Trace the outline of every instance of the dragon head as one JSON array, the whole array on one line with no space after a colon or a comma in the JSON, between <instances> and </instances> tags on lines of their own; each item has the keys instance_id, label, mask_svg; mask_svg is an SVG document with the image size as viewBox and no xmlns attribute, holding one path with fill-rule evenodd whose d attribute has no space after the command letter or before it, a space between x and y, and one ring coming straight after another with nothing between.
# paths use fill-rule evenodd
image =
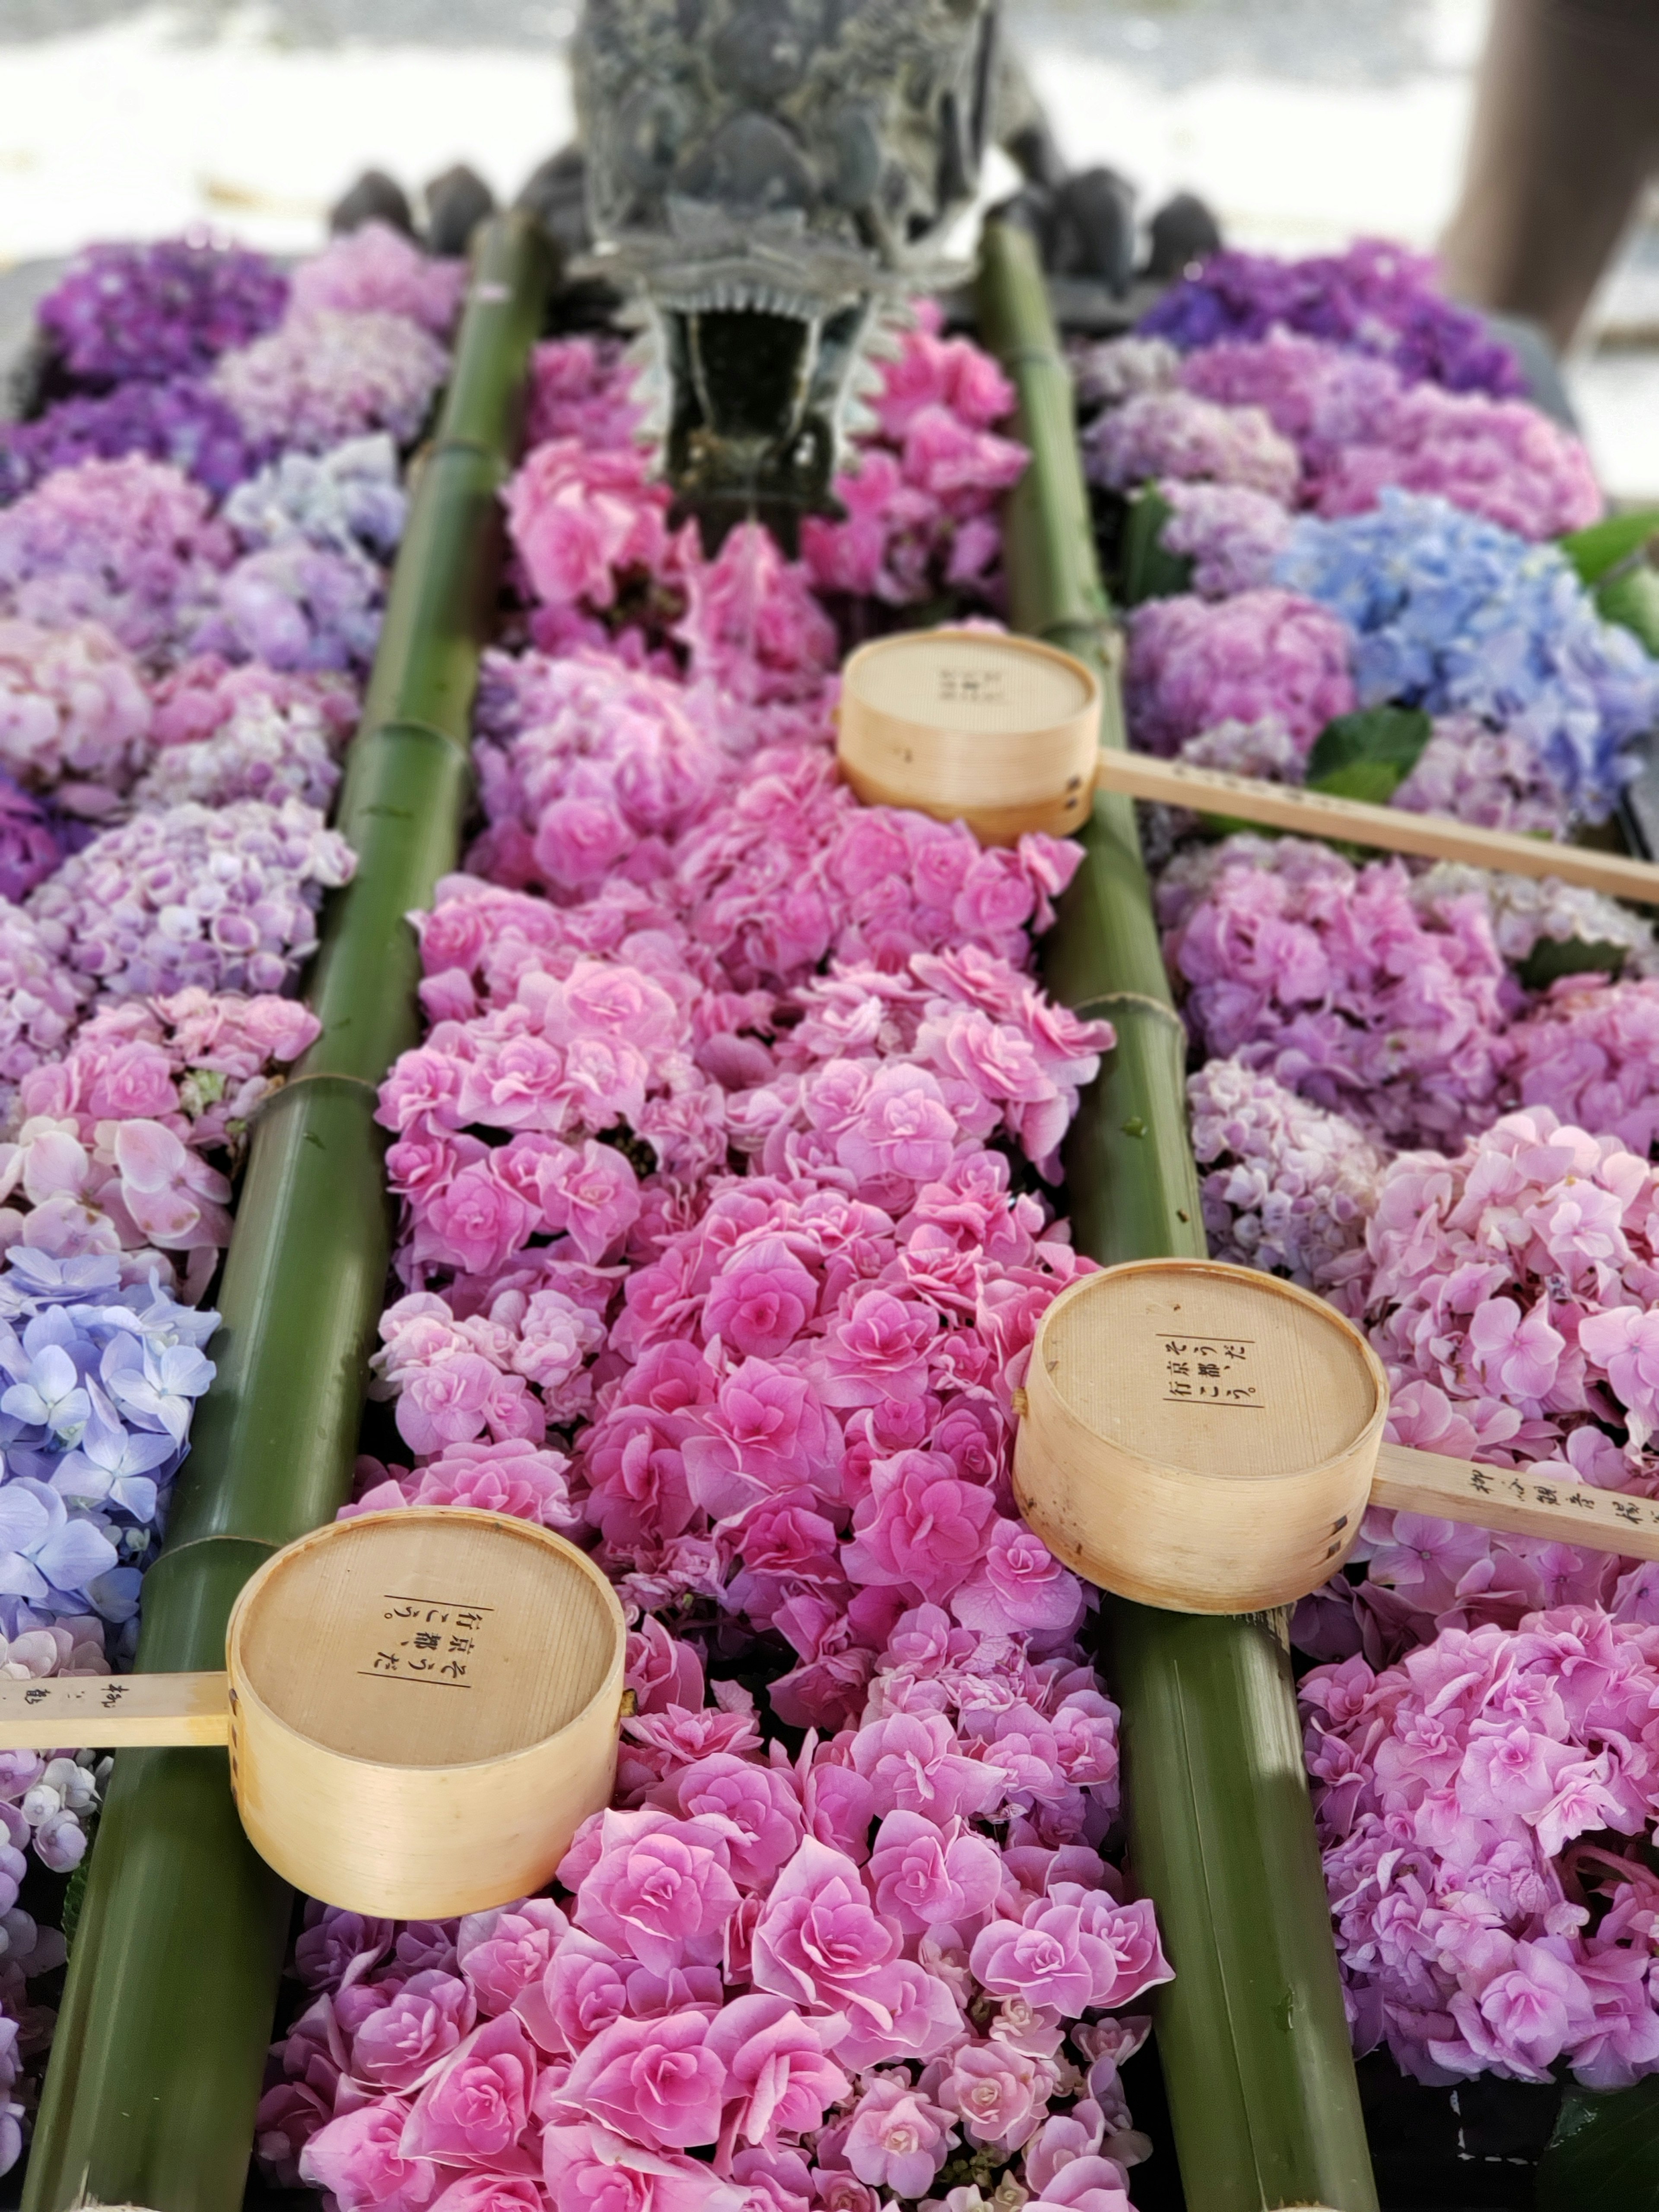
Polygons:
<instances>
[{"instance_id":1,"label":"dragon head","mask_svg":"<svg viewBox=\"0 0 1659 2212\"><path fill-rule=\"evenodd\" d=\"M654 327L663 389L664 462L682 511L695 513L711 546L740 518L758 516L792 549L802 514L834 510L831 481L859 390L859 362L877 327L911 291L940 283L942 235L974 195L997 85L996 21L992 0L586 0L576 46L576 77L594 271L643 297Z\"/></svg>"}]
</instances>

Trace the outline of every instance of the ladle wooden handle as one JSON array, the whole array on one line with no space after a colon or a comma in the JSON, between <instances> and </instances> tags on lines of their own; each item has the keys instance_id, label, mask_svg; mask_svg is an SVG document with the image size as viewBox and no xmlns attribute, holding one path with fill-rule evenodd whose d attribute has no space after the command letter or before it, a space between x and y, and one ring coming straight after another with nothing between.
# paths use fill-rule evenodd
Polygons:
<instances>
[{"instance_id":1,"label":"ladle wooden handle","mask_svg":"<svg viewBox=\"0 0 1659 2212\"><path fill-rule=\"evenodd\" d=\"M1512 1470L1383 1443L1370 1490L1371 1505L1470 1523L1507 1533L1644 1559L1659 1559L1659 1500L1630 1496L1562 1479L1538 1468Z\"/></svg>"},{"instance_id":2,"label":"ladle wooden handle","mask_svg":"<svg viewBox=\"0 0 1659 2212\"><path fill-rule=\"evenodd\" d=\"M177 1746L207 1747L227 1745L229 1734L228 1677L225 1672L206 1672L0 1680L0 1748L44 1749L83 1746L100 1748Z\"/></svg>"},{"instance_id":3,"label":"ladle wooden handle","mask_svg":"<svg viewBox=\"0 0 1659 2212\"><path fill-rule=\"evenodd\" d=\"M1100 753L1098 786L1133 798L1235 817L1263 826L1538 878L1549 877L1640 903L1659 906L1659 866L1620 855L1511 833L1470 827L1443 815L1424 814L1114 749Z\"/></svg>"}]
</instances>

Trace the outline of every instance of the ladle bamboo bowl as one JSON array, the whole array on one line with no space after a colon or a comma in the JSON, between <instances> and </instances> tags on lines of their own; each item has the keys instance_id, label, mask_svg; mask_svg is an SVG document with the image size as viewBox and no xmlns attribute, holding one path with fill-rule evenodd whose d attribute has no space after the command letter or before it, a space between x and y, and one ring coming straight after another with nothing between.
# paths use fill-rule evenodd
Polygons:
<instances>
[{"instance_id":1,"label":"ladle bamboo bowl","mask_svg":"<svg viewBox=\"0 0 1659 2212\"><path fill-rule=\"evenodd\" d=\"M0 1683L0 1742L8 1747L229 1743L231 1784L249 1840L277 1872L313 1897L379 1918L444 1918L507 1902L544 1886L584 1818L608 1803L614 1784L626 1641L622 1608L603 1573L563 1538L512 1516L441 1506L371 1513L313 1532L270 1558L242 1589L228 1624L226 1672Z\"/></svg>"},{"instance_id":2,"label":"ladle bamboo bowl","mask_svg":"<svg viewBox=\"0 0 1659 2212\"><path fill-rule=\"evenodd\" d=\"M940 629L899 635L867 644L851 655L843 670L837 746L841 773L862 800L965 821L983 844L1012 844L1032 830L1063 835L1080 829L1089 812L1099 746L1102 699L1099 680L1085 663L1029 638L966 629Z\"/></svg>"},{"instance_id":3,"label":"ladle bamboo bowl","mask_svg":"<svg viewBox=\"0 0 1659 2212\"><path fill-rule=\"evenodd\" d=\"M1347 1559L1368 1504L1395 1508L1633 1557L1659 1558L1659 1502L1594 1489L1539 1468L1516 1471L1384 1443L1388 1379L1366 1341L1341 1315L1311 1294L1270 1276L1216 1261L1156 1260L1124 1264L1080 1279L1056 1299L1039 1324L1023 1394L1012 1475L1022 1513L1057 1557L1093 1583L1147 1605L1199 1613L1247 1613L1291 1602L1322 1584Z\"/></svg>"}]
</instances>

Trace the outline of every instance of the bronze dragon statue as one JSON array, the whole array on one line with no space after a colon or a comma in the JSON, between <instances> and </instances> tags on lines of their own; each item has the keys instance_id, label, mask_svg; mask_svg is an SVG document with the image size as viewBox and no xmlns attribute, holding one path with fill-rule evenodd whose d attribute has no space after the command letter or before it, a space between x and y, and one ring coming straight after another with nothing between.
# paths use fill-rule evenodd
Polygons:
<instances>
[{"instance_id":1,"label":"bronze dragon statue","mask_svg":"<svg viewBox=\"0 0 1659 2212\"><path fill-rule=\"evenodd\" d=\"M1002 145L1026 179L1020 211L1037 233L1049 267L1126 289L1134 258L1133 191L1109 169L1068 176L1035 99L1003 37L997 0L585 0L574 52L579 142L538 168L522 193L585 272L634 300L653 333L663 465L682 513L695 514L711 549L739 518L758 516L793 550L801 514L834 510L832 480L873 371L868 360L915 292L936 290L966 272L950 259L951 232L975 203L988 147ZM428 230L434 245L477 217L478 180L454 171L428 189ZM337 223L377 213L408 223L408 206L389 179L365 179L336 213ZM1177 204L1154 222L1154 250L1168 258L1171 216L1182 232ZM1209 218L1197 210L1197 243L1214 243Z\"/></svg>"}]
</instances>

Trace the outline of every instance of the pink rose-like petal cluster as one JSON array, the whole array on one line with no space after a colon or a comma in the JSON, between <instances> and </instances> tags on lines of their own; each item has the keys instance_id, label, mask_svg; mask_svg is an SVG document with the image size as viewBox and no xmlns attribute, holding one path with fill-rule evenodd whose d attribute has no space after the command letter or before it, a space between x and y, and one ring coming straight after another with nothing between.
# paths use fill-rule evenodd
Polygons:
<instances>
[{"instance_id":1,"label":"pink rose-like petal cluster","mask_svg":"<svg viewBox=\"0 0 1659 2212\"><path fill-rule=\"evenodd\" d=\"M946 589L994 598L1000 539L996 502L1024 470L1025 452L995 429L1013 410L1013 390L994 362L964 338L943 338L925 314L883 368L879 388L872 397L876 427L857 441L857 466L836 479L836 495L847 514L844 521L808 517L801 532L804 562L817 588L830 592L866 594L895 605L912 605Z\"/></svg>"},{"instance_id":2,"label":"pink rose-like petal cluster","mask_svg":"<svg viewBox=\"0 0 1659 2212\"><path fill-rule=\"evenodd\" d=\"M856 805L829 761L835 633L806 574L756 529L732 532L714 561L662 529L663 501L628 455L588 445L550 399L546 440L508 496L539 649L490 659L479 698L485 834L417 924L428 1032L382 1086L406 1293L383 1315L376 1380L414 1463L362 1462L353 1511L448 1503L512 1512L566 1532L606 1568L635 1618L614 1802L577 1833L550 1896L431 1930L319 1914L295 1957L315 1999L279 2047L260 2123L268 2162L358 2212L873 2212L878 2190L926 2191L957 2144L1034 2157L1030 2185L1086 2212L1121 2212L1127 2112L1091 2106L1056 2134L1050 2121L1089 2082L1109 2097L1133 2030L1096 2018L1165 1975L1150 1917L1102 1856L1118 1802L1117 1715L1076 1642L1087 1593L1017 1517L1009 1476L1013 1401L1042 1310L1081 1266L1046 1199L1018 1190L1011 1152L1053 1172L1064 1129L1112 1034L1056 1006L1029 980L1030 940L1076 866L1075 850L1045 838L984 853L961 827ZM1008 404L1002 379L974 349L926 331L896 364L884 430L953 520L988 507L979 438ZM572 409L599 407L595 359L546 364ZM1040 1994L1052 1936L1074 1960L1070 2017ZM1031 1960L993 1944L994 1987L975 1965L988 1930L1033 1930ZM764 1650L764 1702L723 1662Z\"/></svg>"}]
</instances>

